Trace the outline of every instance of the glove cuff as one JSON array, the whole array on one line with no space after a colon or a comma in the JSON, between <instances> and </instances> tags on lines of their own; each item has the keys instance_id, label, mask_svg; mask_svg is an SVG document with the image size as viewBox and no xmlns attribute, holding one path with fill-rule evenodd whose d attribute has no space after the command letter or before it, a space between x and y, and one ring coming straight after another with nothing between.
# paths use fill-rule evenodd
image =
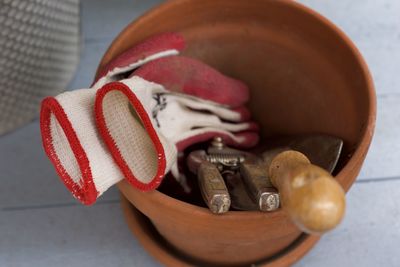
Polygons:
<instances>
[{"instance_id":1,"label":"glove cuff","mask_svg":"<svg viewBox=\"0 0 400 267\"><path fill-rule=\"evenodd\" d=\"M150 112L135 94L135 90L139 90L147 92L151 94L151 89L164 90L161 86L144 80L138 77L129 79L131 84L129 86L121 82L114 82L104 85L97 93L95 103L95 116L98 129L103 139L110 151L115 161L120 168L125 177L132 185L141 190L146 191L152 190L158 187L166 173L176 159L176 150L175 145L170 143L161 135L156 131L153 120L149 117Z\"/></svg>"},{"instance_id":2,"label":"glove cuff","mask_svg":"<svg viewBox=\"0 0 400 267\"><path fill-rule=\"evenodd\" d=\"M99 196L111 186L124 178L119 169L114 163L103 142L99 139L94 119L93 103L95 95L95 91L91 89L84 89L71 92L67 92L56 97L47 97L42 103L40 123L44 150L54 166L61 179L69 191L80 201L86 205L93 204Z\"/></svg>"},{"instance_id":3,"label":"glove cuff","mask_svg":"<svg viewBox=\"0 0 400 267\"><path fill-rule=\"evenodd\" d=\"M94 183L88 157L72 125L62 107L56 99L52 97L49 97L43 100L40 117L40 123L43 146L46 153L53 164L58 174L67 188L74 196L76 198L84 204L89 205L95 202L99 194ZM69 147L65 147L65 150L69 150L67 154L73 153L73 160L77 160L75 162L71 162L70 166L74 165L78 165L81 177L75 177L71 175L71 171L65 166L59 156L59 153L55 147L55 142L60 141L55 139L54 131L58 131L56 129L52 129L51 125L55 125L56 121L63 131L63 136L61 137L62 133L60 133L60 137L68 142ZM72 167L76 168L77 166Z\"/></svg>"}]
</instances>

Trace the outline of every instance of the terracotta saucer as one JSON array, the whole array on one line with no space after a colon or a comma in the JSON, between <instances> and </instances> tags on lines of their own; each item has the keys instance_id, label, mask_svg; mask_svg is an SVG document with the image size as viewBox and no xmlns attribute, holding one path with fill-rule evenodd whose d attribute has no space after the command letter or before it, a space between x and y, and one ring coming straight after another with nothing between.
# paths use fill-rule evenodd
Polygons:
<instances>
[{"instance_id":1,"label":"terracotta saucer","mask_svg":"<svg viewBox=\"0 0 400 267\"><path fill-rule=\"evenodd\" d=\"M121 194L121 205L124 216L130 229L145 249L162 264L166 266L212 266L208 263L204 262L200 262L191 258L175 248L170 244L160 235L147 217L141 213ZM265 267L275 267L290 266L301 258L316 244L320 237L303 234L291 244L291 245L279 253L270 258L254 263L255 265Z\"/></svg>"}]
</instances>

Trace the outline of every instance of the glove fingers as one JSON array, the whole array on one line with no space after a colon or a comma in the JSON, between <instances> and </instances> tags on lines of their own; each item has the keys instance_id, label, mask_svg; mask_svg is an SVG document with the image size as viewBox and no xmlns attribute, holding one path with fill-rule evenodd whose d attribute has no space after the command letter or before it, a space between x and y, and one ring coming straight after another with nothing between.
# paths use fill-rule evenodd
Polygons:
<instances>
[{"instance_id":1,"label":"glove fingers","mask_svg":"<svg viewBox=\"0 0 400 267\"><path fill-rule=\"evenodd\" d=\"M99 139L95 125L92 108L94 99L95 91L88 89L84 89L65 93L56 97L58 98L49 97L43 100L41 110L40 122L43 146L47 155L53 164L58 174L69 191L80 201L86 205L93 204L99 196L111 186L122 179L122 175L110 156Z\"/></svg>"},{"instance_id":2,"label":"glove fingers","mask_svg":"<svg viewBox=\"0 0 400 267\"><path fill-rule=\"evenodd\" d=\"M217 127L219 128L226 131L233 132L250 131L258 131L259 129L259 125L252 121L248 121L250 122L238 123L233 123L223 122Z\"/></svg>"},{"instance_id":3,"label":"glove fingers","mask_svg":"<svg viewBox=\"0 0 400 267\"><path fill-rule=\"evenodd\" d=\"M249 148L253 147L258 143L259 139L259 135L255 132L248 131L244 132L237 133L233 133L216 128L209 127L205 128L196 129L186 133L180 140L176 140L176 144L178 151L182 151L191 145L202 142L208 141L217 136L222 137L225 143L230 146L241 148Z\"/></svg>"},{"instance_id":4,"label":"glove fingers","mask_svg":"<svg viewBox=\"0 0 400 267\"><path fill-rule=\"evenodd\" d=\"M148 114L153 114L148 110L145 102L141 102L140 98L137 94L143 93L147 94L152 91L152 87L159 86L145 81L140 79L131 79L129 86L121 82L115 82L107 84L100 89L97 93L95 104L96 121L100 133L112 155L116 163L120 168L126 179L137 188L146 191L157 188L165 174L176 159L176 148L171 144L158 135L151 119ZM131 114L130 107L133 107L136 116Z\"/></svg>"},{"instance_id":5,"label":"glove fingers","mask_svg":"<svg viewBox=\"0 0 400 267\"><path fill-rule=\"evenodd\" d=\"M177 33L163 33L149 38L138 44L130 48L103 67L98 73L93 84L98 83L99 79L106 76L109 77L130 71L152 60L163 57L177 54L185 48L185 41L181 35ZM105 82L96 87L99 88L106 83Z\"/></svg>"},{"instance_id":6,"label":"glove fingers","mask_svg":"<svg viewBox=\"0 0 400 267\"><path fill-rule=\"evenodd\" d=\"M251 121L236 123L227 122L223 121L218 117L212 114L205 113L193 111L188 109L186 112L180 114L179 117L181 121L186 121L186 123L181 124L179 128L176 127L178 131L189 130L199 128L204 128L209 127L231 132L249 131L255 131L260 130L258 126L255 122ZM165 120L164 126L165 124L165 128L169 130L172 127L174 127L174 123ZM170 136L170 134L165 134L165 136ZM172 129L169 131L174 132L174 130Z\"/></svg>"},{"instance_id":7,"label":"glove fingers","mask_svg":"<svg viewBox=\"0 0 400 267\"><path fill-rule=\"evenodd\" d=\"M243 122L230 122L223 120L218 116L211 112L212 107L218 106L216 113L233 113L228 109L210 102L206 103L202 103L198 101L193 101L182 95L176 96L178 95L161 94L160 96L153 98L154 100L152 113L153 119L157 120L157 126L165 138L175 139L182 134L197 128L202 128L209 127L232 132L238 132L246 130L250 130L255 131L259 129L254 122L249 121ZM192 109L193 105L188 106L187 102L193 102L200 105L194 106L200 110ZM149 95L142 98L143 99L148 99L152 97ZM221 117L230 118L226 114ZM237 113L233 114L237 116Z\"/></svg>"},{"instance_id":8,"label":"glove fingers","mask_svg":"<svg viewBox=\"0 0 400 267\"><path fill-rule=\"evenodd\" d=\"M239 114L239 115L241 119L241 121L246 121L250 119L251 118L251 114L247 107L243 106L238 107L234 108L233 107L232 111L238 114Z\"/></svg>"},{"instance_id":9,"label":"glove fingers","mask_svg":"<svg viewBox=\"0 0 400 267\"><path fill-rule=\"evenodd\" d=\"M209 66L197 60L180 56L173 56L158 59L144 65L140 68L134 71L132 75L137 75L149 81L155 82L164 85L166 89L174 92L178 92L187 94L233 107L237 107L241 106L249 100L249 91L247 86L242 82L226 76Z\"/></svg>"},{"instance_id":10,"label":"glove fingers","mask_svg":"<svg viewBox=\"0 0 400 267\"><path fill-rule=\"evenodd\" d=\"M232 109L225 105L223 105L196 97L192 97L188 95L181 94L177 94L171 93L173 94L165 94L169 102L173 101L178 103L189 108L198 112L206 112L211 113L219 117L220 119L228 121L237 122L248 120L250 116L250 113L247 108L243 106Z\"/></svg>"}]
</instances>

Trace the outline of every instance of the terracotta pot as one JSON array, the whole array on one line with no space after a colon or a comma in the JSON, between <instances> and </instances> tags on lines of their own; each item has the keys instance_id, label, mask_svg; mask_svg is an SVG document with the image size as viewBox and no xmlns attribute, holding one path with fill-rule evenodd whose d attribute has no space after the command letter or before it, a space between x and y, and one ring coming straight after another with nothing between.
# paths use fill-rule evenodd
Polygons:
<instances>
[{"instance_id":1,"label":"terracotta pot","mask_svg":"<svg viewBox=\"0 0 400 267\"><path fill-rule=\"evenodd\" d=\"M270 136L280 134L325 133L340 137L345 141L344 153L339 163L336 178L347 191L358 174L368 149L374 130L376 108L374 88L368 69L357 49L346 36L322 16L293 1L276 1L254 0L250 1L212 0L195 1L189 0L166 1L129 25L114 41L102 59L100 68L129 47L154 34L167 31L179 31L187 40L188 46L184 54L200 59L226 74L244 81L251 87L251 100L249 106L255 118L262 127L262 139L267 143ZM124 196L142 213L149 219L159 234L159 239L178 253L175 262L162 253L156 238L152 244L144 240L145 247L165 264L181 263L219 264L234 265L269 262L278 266L286 266L298 260L319 238L305 236L291 223L282 211L270 213L233 211L221 216L212 215L207 209L186 203L170 197L158 191L143 193L131 187L125 182L120 182L119 188ZM137 225L142 225L140 241L146 233L145 220L136 220ZM132 224L133 212L126 212L128 219Z\"/></svg>"}]
</instances>

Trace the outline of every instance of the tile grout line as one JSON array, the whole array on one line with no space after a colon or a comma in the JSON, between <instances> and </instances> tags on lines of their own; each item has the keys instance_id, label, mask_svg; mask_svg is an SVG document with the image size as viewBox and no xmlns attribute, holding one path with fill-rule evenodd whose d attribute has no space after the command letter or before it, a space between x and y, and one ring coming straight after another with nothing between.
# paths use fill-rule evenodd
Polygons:
<instances>
[{"instance_id":1,"label":"tile grout line","mask_svg":"<svg viewBox=\"0 0 400 267\"><path fill-rule=\"evenodd\" d=\"M400 92L384 92L382 93L376 92L377 99L381 97L384 98L394 96L400 96Z\"/></svg>"},{"instance_id":2,"label":"tile grout line","mask_svg":"<svg viewBox=\"0 0 400 267\"><path fill-rule=\"evenodd\" d=\"M5 207L0 210L2 211L15 211L30 210L41 209L56 208L63 207L84 206L77 203L57 203L53 204L38 205L26 206L17 206ZM400 180L400 176L394 176L396 177L374 178L370 178L358 180L355 181L355 184L373 183L378 182L382 182L395 181ZM120 199L109 199L111 200L106 200L97 202L96 204L99 205L116 204L120 202Z\"/></svg>"},{"instance_id":3,"label":"tile grout line","mask_svg":"<svg viewBox=\"0 0 400 267\"><path fill-rule=\"evenodd\" d=\"M84 206L78 203L56 203L54 204L32 205L33 206L17 206L5 207L0 210L3 211L15 211L28 210L43 209L54 208L65 207L82 206ZM109 199L111 200L100 201L95 204L97 205L115 204L120 202L120 199Z\"/></svg>"},{"instance_id":4,"label":"tile grout line","mask_svg":"<svg viewBox=\"0 0 400 267\"><path fill-rule=\"evenodd\" d=\"M372 178L358 179L354 182L357 183L361 183L359 184L366 183L380 182L384 182L400 180L400 176L395 176L391 177L377 178Z\"/></svg>"}]
</instances>

